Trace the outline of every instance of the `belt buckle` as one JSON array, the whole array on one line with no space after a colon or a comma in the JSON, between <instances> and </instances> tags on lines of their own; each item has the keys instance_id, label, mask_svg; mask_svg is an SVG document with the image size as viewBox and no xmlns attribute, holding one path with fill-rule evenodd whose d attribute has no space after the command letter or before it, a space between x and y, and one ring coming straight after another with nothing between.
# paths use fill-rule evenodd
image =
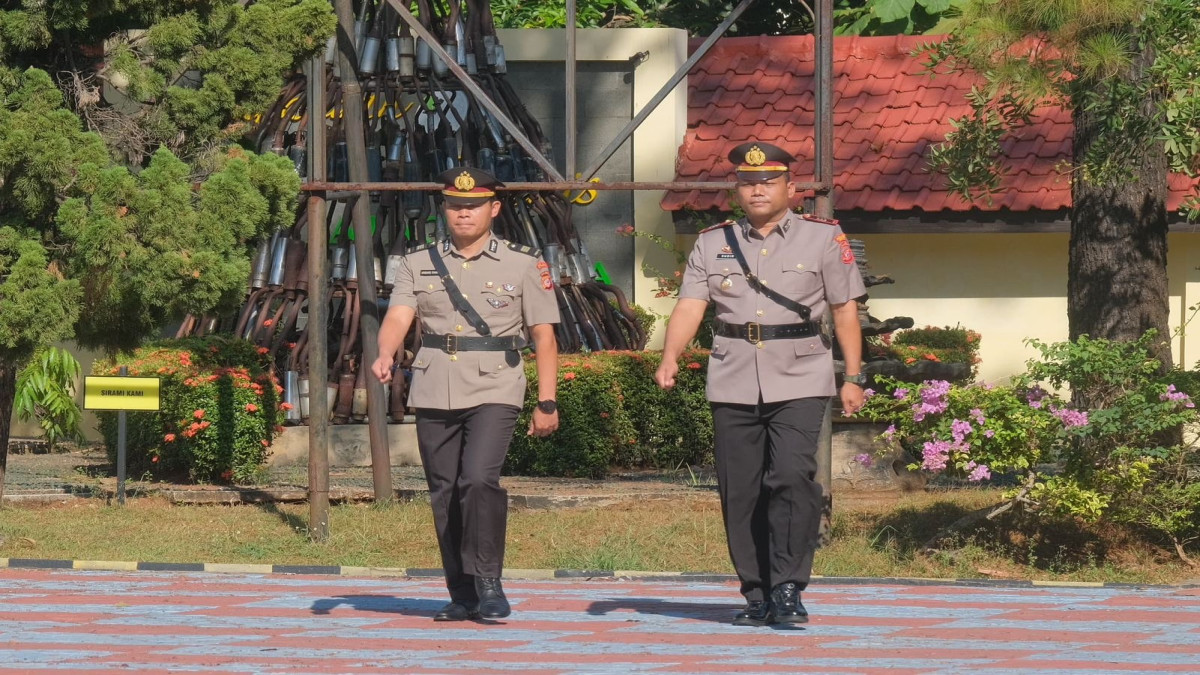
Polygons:
<instances>
[{"instance_id":1,"label":"belt buckle","mask_svg":"<svg viewBox=\"0 0 1200 675\"><path fill-rule=\"evenodd\" d=\"M457 353L458 349L457 342L457 336L453 334L445 334L445 342L444 349L447 353L452 355Z\"/></svg>"},{"instance_id":2,"label":"belt buckle","mask_svg":"<svg viewBox=\"0 0 1200 675\"><path fill-rule=\"evenodd\" d=\"M746 332L746 339L748 342L755 343L761 342L762 338L762 327L760 323L756 322L748 322L745 324Z\"/></svg>"}]
</instances>

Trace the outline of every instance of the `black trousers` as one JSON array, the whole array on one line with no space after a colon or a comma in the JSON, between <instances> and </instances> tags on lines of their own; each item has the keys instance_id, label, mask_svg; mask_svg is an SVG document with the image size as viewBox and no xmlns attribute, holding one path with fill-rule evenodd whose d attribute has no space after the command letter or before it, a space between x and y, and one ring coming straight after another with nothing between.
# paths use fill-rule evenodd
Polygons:
<instances>
[{"instance_id":1,"label":"black trousers","mask_svg":"<svg viewBox=\"0 0 1200 675\"><path fill-rule=\"evenodd\" d=\"M520 410L516 405L485 404L461 410L418 409L415 414L418 445L429 490L435 525L447 586L452 600L469 605L477 602L473 577L500 577L502 573L507 519L507 492L499 484L501 470Z\"/></svg>"},{"instance_id":2,"label":"black trousers","mask_svg":"<svg viewBox=\"0 0 1200 675\"><path fill-rule=\"evenodd\" d=\"M816 480L816 448L827 398L815 397L753 405L711 403L715 429L715 456L719 492L731 558L747 601L765 601L772 586L793 581L803 589L810 579L819 526L823 492Z\"/></svg>"}]
</instances>

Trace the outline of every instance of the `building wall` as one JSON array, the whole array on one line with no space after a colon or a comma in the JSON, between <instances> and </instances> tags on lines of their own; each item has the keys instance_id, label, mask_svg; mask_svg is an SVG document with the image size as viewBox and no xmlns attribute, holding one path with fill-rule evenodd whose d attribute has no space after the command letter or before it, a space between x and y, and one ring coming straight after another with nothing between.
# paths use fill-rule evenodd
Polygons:
<instances>
[{"instance_id":1,"label":"building wall","mask_svg":"<svg viewBox=\"0 0 1200 675\"><path fill-rule=\"evenodd\" d=\"M627 69L627 83L632 86L632 118L647 105L687 59L687 34L684 30L668 28L582 29L577 31L576 60L581 63L618 65ZM632 179L639 182L672 181L675 177L675 158L686 129L686 79L677 84L634 133L631 139ZM523 62L563 63L566 55L566 30L500 30L497 35L505 47L507 60L518 70ZM632 248L633 302L663 313L670 312L671 301L653 298L653 281L647 283L641 270L643 262L664 270L674 270L675 261L673 257L647 238L636 237ZM673 218L659 206L664 191L644 190L632 193L632 223L639 231L672 240L675 236ZM596 249L617 251L622 245L615 231L621 222L586 222L580 228L594 257L601 258ZM578 153L578 171L586 168L597 157L581 143ZM583 117L598 112L584 105L585 95L579 97L580 129L584 127ZM616 136L615 131L602 141L601 148ZM560 138L552 128L546 130L549 138ZM602 170L600 176L611 181Z\"/></svg>"},{"instance_id":2,"label":"building wall","mask_svg":"<svg viewBox=\"0 0 1200 675\"><path fill-rule=\"evenodd\" d=\"M1062 233L1026 234L888 234L854 235L865 243L871 274L892 276L896 283L871 287L868 305L872 315L883 320L897 315L913 317L916 326L962 326L982 333L980 379L992 382L1002 381L1024 369L1024 363L1038 353L1023 342L1029 337L1048 342L1068 339L1066 292L1069 235ZM1200 324L1188 325L1193 313L1186 308L1200 304L1200 236L1180 232L1169 236L1169 280L1172 330L1178 333L1173 341L1175 362L1187 368L1195 367L1200 357ZM689 245L694 237L680 237L681 245Z\"/></svg>"},{"instance_id":3,"label":"building wall","mask_svg":"<svg viewBox=\"0 0 1200 675\"><path fill-rule=\"evenodd\" d=\"M577 65L577 170L584 169L632 118L632 88L628 82L632 76L633 66L626 62L608 61L583 61ZM615 229L622 224L633 222L633 195L627 191L597 191L594 200L585 205L572 206L572 220L592 259L603 263L613 282L631 298L634 276L634 242L633 238L613 236ZM507 78L529 112L540 123L552 146L554 165L566 174L565 83L565 66L563 62L510 61ZM626 141L600 170L597 176L604 182L633 181L632 142Z\"/></svg>"}]
</instances>

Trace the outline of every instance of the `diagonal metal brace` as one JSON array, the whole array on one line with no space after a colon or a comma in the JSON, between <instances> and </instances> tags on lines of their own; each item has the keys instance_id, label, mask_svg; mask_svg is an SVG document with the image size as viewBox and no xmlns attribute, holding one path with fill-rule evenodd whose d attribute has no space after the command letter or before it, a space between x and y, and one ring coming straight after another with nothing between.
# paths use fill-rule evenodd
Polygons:
<instances>
[{"instance_id":1,"label":"diagonal metal brace","mask_svg":"<svg viewBox=\"0 0 1200 675\"><path fill-rule=\"evenodd\" d=\"M399 0L385 0L389 5L398 13L414 32L424 40L436 56L442 60L461 83L497 120L501 125L541 168L550 177L556 181L566 180L552 164L521 130L470 76L442 47L437 38L433 36Z\"/></svg>"},{"instance_id":2,"label":"diagonal metal brace","mask_svg":"<svg viewBox=\"0 0 1200 675\"><path fill-rule=\"evenodd\" d=\"M590 180L619 148L682 80L686 77L691 70L706 54L717 41L753 2L753 0L742 0L725 19L676 72L660 89L655 95L600 153L587 169L582 172L582 180Z\"/></svg>"}]
</instances>

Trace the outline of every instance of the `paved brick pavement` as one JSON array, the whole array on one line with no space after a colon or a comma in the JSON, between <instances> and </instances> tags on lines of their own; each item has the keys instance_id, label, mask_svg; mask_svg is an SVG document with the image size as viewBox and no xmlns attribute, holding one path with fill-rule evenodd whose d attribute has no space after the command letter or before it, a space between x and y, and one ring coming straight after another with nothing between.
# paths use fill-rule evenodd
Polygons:
<instances>
[{"instance_id":1,"label":"paved brick pavement","mask_svg":"<svg viewBox=\"0 0 1200 675\"><path fill-rule=\"evenodd\" d=\"M254 673L666 673L1033 673L1112 674L1200 672L1200 588L1048 587L986 585L857 583L824 579L804 594L814 621L797 628L740 628L727 624L738 602L733 584L691 580L656 581L611 579L507 580L515 612L508 620L492 623L435 624L429 618L444 601L440 579L154 572L71 571L0 568L0 673L124 673L133 672Z\"/></svg>"}]
</instances>

